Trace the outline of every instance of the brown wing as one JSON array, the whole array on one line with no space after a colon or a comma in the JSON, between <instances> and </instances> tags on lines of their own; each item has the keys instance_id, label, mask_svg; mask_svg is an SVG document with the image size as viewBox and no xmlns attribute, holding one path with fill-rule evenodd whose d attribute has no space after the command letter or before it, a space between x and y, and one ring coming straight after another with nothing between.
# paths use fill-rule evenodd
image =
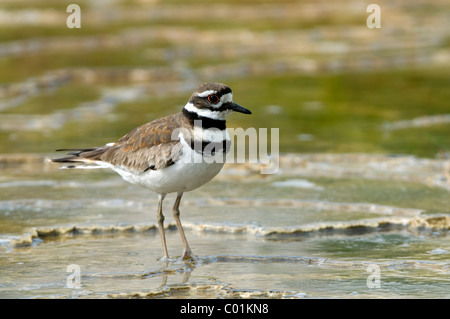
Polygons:
<instances>
[{"instance_id":1,"label":"brown wing","mask_svg":"<svg viewBox=\"0 0 450 319\"><path fill-rule=\"evenodd\" d=\"M154 170L163 168L171 165L178 160L181 149L181 145L177 139L172 140L172 134L174 130L184 125L184 118L181 112L173 115L159 119L153 121L136 128L121 138L114 145L87 149L76 150L77 152L70 154L73 156L52 160L55 162L84 162L103 161L114 165L121 166L139 171Z\"/></svg>"},{"instance_id":2,"label":"brown wing","mask_svg":"<svg viewBox=\"0 0 450 319\"><path fill-rule=\"evenodd\" d=\"M120 145L125 152L136 151L143 148L147 148L172 141L171 135L174 130L182 125L181 113L180 113L158 119L136 128L118 140L118 141L114 146Z\"/></svg>"}]
</instances>

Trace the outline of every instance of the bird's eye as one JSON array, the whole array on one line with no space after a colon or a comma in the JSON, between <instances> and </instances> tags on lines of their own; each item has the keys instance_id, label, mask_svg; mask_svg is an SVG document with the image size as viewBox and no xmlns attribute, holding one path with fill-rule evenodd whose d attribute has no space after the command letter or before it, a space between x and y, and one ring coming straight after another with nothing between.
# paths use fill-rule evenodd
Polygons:
<instances>
[{"instance_id":1,"label":"bird's eye","mask_svg":"<svg viewBox=\"0 0 450 319\"><path fill-rule=\"evenodd\" d=\"M209 102L213 104L217 104L220 100L220 99L217 95L213 94L211 96L210 94L207 98Z\"/></svg>"}]
</instances>

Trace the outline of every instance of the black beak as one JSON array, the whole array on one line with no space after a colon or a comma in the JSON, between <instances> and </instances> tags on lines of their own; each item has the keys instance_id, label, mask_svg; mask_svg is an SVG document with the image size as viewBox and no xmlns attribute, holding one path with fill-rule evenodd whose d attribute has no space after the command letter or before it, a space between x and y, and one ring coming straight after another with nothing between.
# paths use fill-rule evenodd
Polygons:
<instances>
[{"instance_id":1,"label":"black beak","mask_svg":"<svg viewBox=\"0 0 450 319\"><path fill-rule=\"evenodd\" d=\"M230 102L229 105L228 109L233 110L233 111L242 113L247 114L251 114L253 113L249 110L233 102Z\"/></svg>"}]
</instances>

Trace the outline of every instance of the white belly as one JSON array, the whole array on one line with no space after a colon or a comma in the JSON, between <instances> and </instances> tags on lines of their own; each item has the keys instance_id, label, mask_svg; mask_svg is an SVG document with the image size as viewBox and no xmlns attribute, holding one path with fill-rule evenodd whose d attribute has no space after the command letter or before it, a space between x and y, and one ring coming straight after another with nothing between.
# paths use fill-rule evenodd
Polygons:
<instances>
[{"instance_id":1,"label":"white belly","mask_svg":"<svg viewBox=\"0 0 450 319\"><path fill-rule=\"evenodd\" d=\"M138 172L115 166L110 167L121 175L123 179L133 184L137 184L157 193L162 194L177 192L183 192L195 189L203 185L208 182L220 172L225 162L225 158L222 154L218 154L214 157L203 155L193 151L188 145L183 146L183 155L177 162L165 168L158 170L149 170L145 172Z\"/></svg>"}]
</instances>

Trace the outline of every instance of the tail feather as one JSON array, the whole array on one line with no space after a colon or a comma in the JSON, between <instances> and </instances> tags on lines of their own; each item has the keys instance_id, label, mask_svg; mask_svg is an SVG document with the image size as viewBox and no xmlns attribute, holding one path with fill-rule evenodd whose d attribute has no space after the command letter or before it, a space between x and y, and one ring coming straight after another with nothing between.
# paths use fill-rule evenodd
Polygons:
<instances>
[{"instance_id":1,"label":"tail feather","mask_svg":"<svg viewBox=\"0 0 450 319\"><path fill-rule=\"evenodd\" d=\"M97 149L99 149L99 147L94 147L92 148L87 148L73 149L75 148L67 149L57 149L56 152L64 151L65 152L73 152L71 153L67 153L70 155L78 155L85 152L93 151Z\"/></svg>"},{"instance_id":2,"label":"tail feather","mask_svg":"<svg viewBox=\"0 0 450 319\"><path fill-rule=\"evenodd\" d=\"M59 149L55 151L62 151L69 152L68 154L69 156L51 159L50 161L56 163L93 163L96 161L100 160L100 156L109 148L107 147L93 147L95 148L72 149ZM78 168L74 165L62 167L65 168Z\"/></svg>"}]
</instances>

